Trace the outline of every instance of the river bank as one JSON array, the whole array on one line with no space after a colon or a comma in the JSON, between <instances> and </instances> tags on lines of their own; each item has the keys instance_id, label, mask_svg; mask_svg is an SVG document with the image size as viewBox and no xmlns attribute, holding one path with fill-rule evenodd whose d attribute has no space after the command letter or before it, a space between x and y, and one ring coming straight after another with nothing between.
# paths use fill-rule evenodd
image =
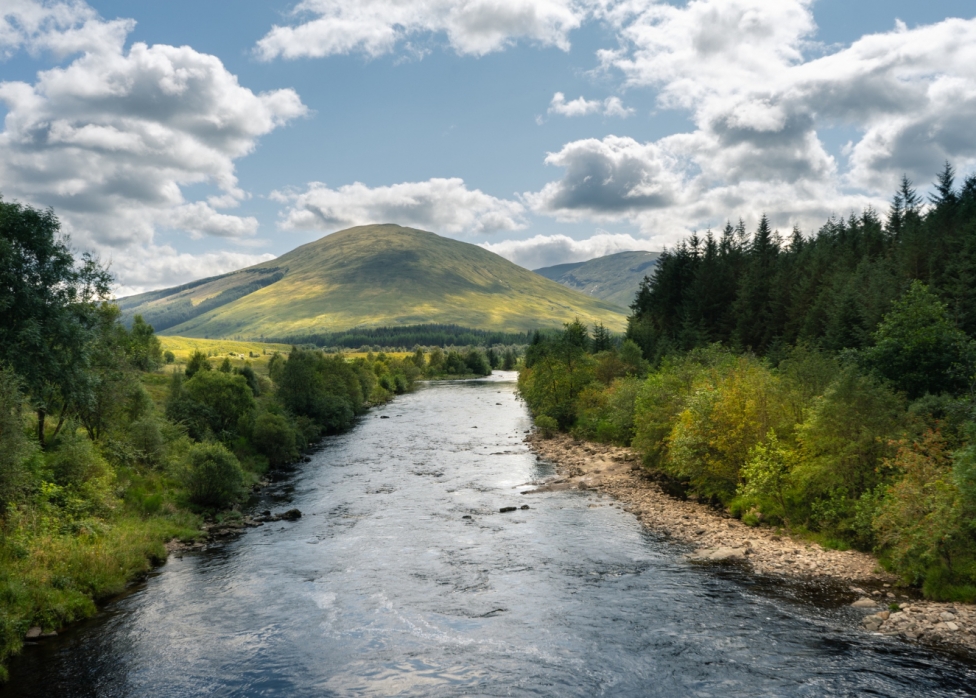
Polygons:
<instances>
[{"instance_id":1,"label":"river bank","mask_svg":"<svg viewBox=\"0 0 976 698\"><path fill-rule=\"evenodd\" d=\"M670 496L641 466L639 455L629 448L577 441L563 433L547 440L535 431L524 439L537 457L553 463L557 470L557 478L533 484L537 487L521 494L570 489L592 489L614 497L647 528L695 549L686 558L698 564L732 563L744 566L755 574L836 585L854 607L864 610L862 625L866 630L930 644L976 652L976 607L966 604L940 603L916 599L913 591L898 587L897 578L884 570L874 556L862 552L825 549L818 544L761 527L751 527L707 505Z\"/></svg>"}]
</instances>

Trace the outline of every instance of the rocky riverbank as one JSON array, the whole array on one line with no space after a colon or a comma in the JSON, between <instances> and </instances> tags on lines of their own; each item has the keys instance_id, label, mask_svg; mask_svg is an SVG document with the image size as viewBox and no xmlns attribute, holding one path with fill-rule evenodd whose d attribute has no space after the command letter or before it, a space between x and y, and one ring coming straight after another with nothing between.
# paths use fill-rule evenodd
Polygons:
<instances>
[{"instance_id":1,"label":"rocky riverbank","mask_svg":"<svg viewBox=\"0 0 976 698\"><path fill-rule=\"evenodd\" d=\"M686 558L698 564L737 563L760 575L833 583L849 598L852 606L866 613L861 623L866 630L922 642L976 651L976 608L970 605L929 602L915 599L910 591L898 587L896 578L882 569L876 558L866 553L825 549L818 544L759 527L751 527L711 507L692 501L672 497L641 467L639 457L631 449L577 441L563 434L547 440L535 432L524 439L537 456L556 465L558 477L537 484L522 494L571 489L592 489L612 496L647 527L695 549Z\"/></svg>"}]
</instances>

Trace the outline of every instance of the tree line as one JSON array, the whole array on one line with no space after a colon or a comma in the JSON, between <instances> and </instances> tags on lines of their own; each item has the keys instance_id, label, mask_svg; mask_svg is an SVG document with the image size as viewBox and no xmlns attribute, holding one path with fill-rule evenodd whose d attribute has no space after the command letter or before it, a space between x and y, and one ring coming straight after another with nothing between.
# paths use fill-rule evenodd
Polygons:
<instances>
[{"instance_id":1,"label":"tree line","mask_svg":"<svg viewBox=\"0 0 976 698\"><path fill-rule=\"evenodd\" d=\"M273 339L261 338L266 341L300 345L309 344L322 348L352 349L375 346L409 348L418 346L442 348L472 346L490 347L498 345L518 346L528 344L529 333L514 333L475 329L456 325L436 324L415 325L369 328L358 328L341 332L302 334Z\"/></svg>"},{"instance_id":2,"label":"tree line","mask_svg":"<svg viewBox=\"0 0 976 698\"><path fill-rule=\"evenodd\" d=\"M152 326L136 314L128 328L110 294L112 277L93 255L74 255L54 213L0 200L0 661L19 648L29 627L53 631L73 620L94 613L96 600L120 592L129 581L166 556L165 541L198 538L204 518L226 524L241 520L239 505L269 470L293 462L323 435L348 429L367 408L406 391L431 368L423 355L402 360L382 354L353 359L300 348L270 357L265 375L246 362L194 353L183 370L167 362ZM464 374L483 369L488 358L463 356Z\"/></svg>"},{"instance_id":3,"label":"tree line","mask_svg":"<svg viewBox=\"0 0 976 698\"><path fill-rule=\"evenodd\" d=\"M543 434L562 429L584 438L632 446L673 491L723 508L751 525L773 525L833 547L875 551L886 566L933 599L976 601L976 342L972 299L976 283L976 176L956 187L952 168L946 165L926 206L905 179L884 221L871 210L845 220L831 219L809 239L796 230L785 240L763 218L752 236L742 226L727 226L720 235L693 236L663 254L653 274L644 280L634 301L624 342L608 347L603 331L572 322L559 337L538 338L527 350L518 385Z\"/></svg>"}]
</instances>

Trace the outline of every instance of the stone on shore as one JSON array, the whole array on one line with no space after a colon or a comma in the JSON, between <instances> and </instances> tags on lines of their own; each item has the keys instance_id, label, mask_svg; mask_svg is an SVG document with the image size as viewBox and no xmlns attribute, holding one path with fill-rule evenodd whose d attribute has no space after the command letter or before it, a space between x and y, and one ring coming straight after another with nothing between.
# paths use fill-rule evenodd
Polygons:
<instances>
[{"instance_id":1,"label":"stone on shore","mask_svg":"<svg viewBox=\"0 0 976 698\"><path fill-rule=\"evenodd\" d=\"M878 606L878 603L874 600L868 597L862 597L852 603L851 606L855 608L874 608Z\"/></svg>"},{"instance_id":2,"label":"stone on shore","mask_svg":"<svg viewBox=\"0 0 976 698\"><path fill-rule=\"evenodd\" d=\"M720 546L716 548L703 548L688 556L688 560L703 562L724 562L744 560L746 555L746 549Z\"/></svg>"}]
</instances>

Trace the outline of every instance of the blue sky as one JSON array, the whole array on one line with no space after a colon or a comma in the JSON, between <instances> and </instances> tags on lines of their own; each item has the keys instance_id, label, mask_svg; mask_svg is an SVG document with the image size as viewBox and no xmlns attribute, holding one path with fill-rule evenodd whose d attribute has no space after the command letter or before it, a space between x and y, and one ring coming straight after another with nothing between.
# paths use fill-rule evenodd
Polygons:
<instances>
[{"instance_id":1,"label":"blue sky","mask_svg":"<svg viewBox=\"0 0 976 698\"><path fill-rule=\"evenodd\" d=\"M779 227L812 231L830 215L883 207L902 172L926 188L946 157L965 175L976 165L976 12L971 1L707 0L673 3L627 0L432 0L306 0L302 2L147 2L6 0L0 25L0 192L6 198L56 209L77 246L95 249L113 264L122 293L170 285L244 266L353 224L396 221L485 246L530 268L635 248L660 249L690 232L768 213Z\"/></svg>"}]
</instances>

